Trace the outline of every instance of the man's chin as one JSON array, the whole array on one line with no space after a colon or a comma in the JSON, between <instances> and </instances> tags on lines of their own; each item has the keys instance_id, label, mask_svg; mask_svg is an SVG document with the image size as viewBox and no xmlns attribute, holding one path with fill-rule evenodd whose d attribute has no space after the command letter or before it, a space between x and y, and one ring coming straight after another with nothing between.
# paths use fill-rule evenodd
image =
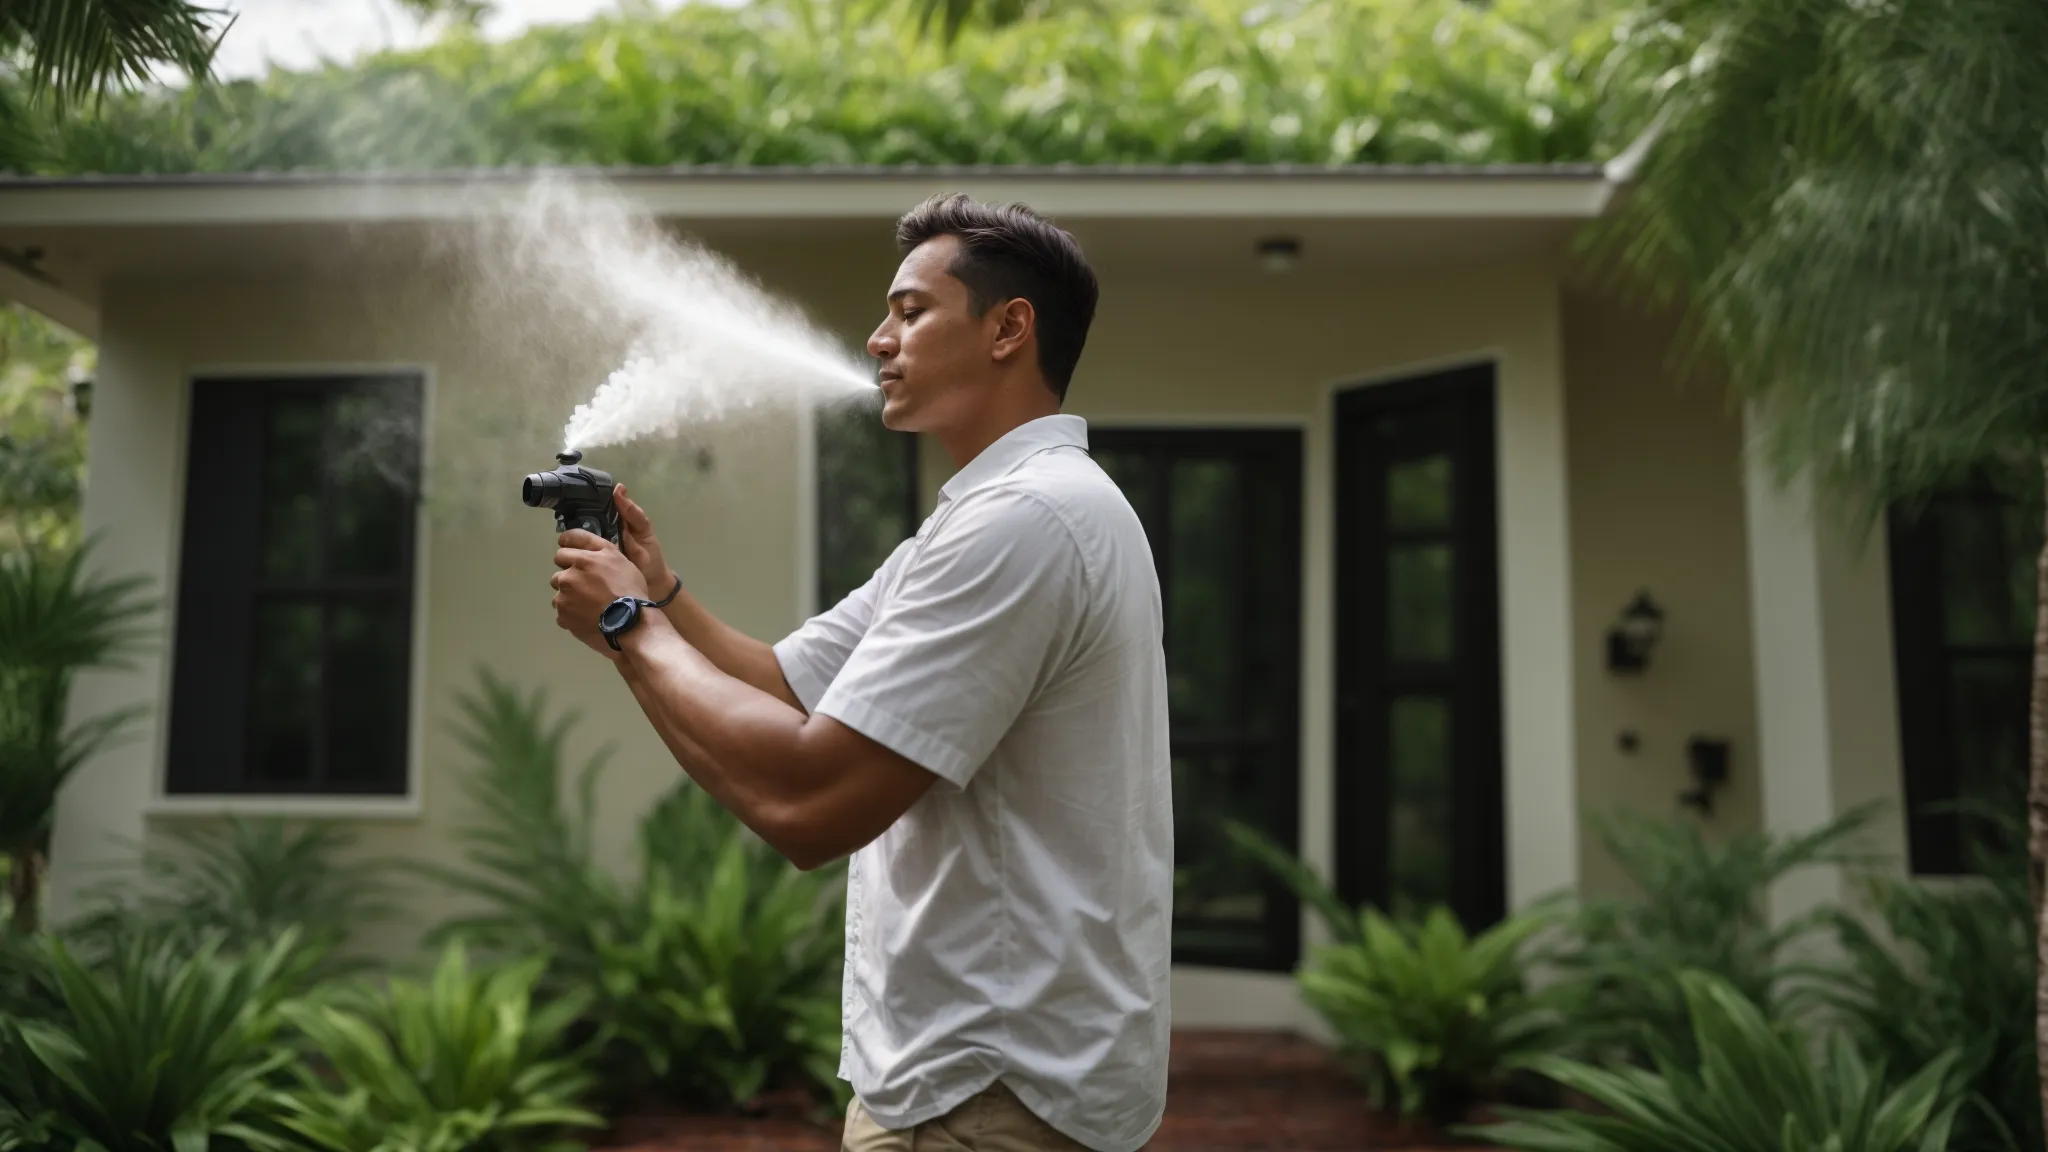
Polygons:
<instances>
[{"instance_id":1,"label":"man's chin","mask_svg":"<svg viewBox=\"0 0 2048 1152\"><path fill-rule=\"evenodd\" d=\"M881 421L885 428L898 432L914 432L919 430L913 426L914 419L912 407L903 398L897 397L885 396L881 412Z\"/></svg>"}]
</instances>

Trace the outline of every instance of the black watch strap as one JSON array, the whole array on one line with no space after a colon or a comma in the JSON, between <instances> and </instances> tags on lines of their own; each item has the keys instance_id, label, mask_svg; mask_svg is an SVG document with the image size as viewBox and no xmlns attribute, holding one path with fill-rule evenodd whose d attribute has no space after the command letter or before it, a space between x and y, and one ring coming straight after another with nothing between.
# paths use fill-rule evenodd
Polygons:
<instances>
[{"instance_id":1,"label":"black watch strap","mask_svg":"<svg viewBox=\"0 0 2048 1152\"><path fill-rule=\"evenodd\" d=\"M658 601L646 601L646 605L657 608L665 608L679 594L682 588L682 582L679 575L674 575L674 586L666 597Z\"/></svg>"}]
</instances>

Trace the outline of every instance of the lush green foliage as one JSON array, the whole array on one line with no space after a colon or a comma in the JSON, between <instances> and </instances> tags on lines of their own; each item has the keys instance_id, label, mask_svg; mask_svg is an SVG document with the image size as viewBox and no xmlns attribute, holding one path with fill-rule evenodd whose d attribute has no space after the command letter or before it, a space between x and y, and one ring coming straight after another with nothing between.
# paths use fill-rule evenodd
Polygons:
<instances>
[{"instance_id":1,"label":"lush green foliage","mask_svg":"<svg viewBox=\"0 0 2048 1152\"><path fill-rule=\"evenodd\" d=\"M515 1152L579 1149L567 1132L602 1126L602 1119L579 1104L594 1088L595 1077L561 1049L566 1032L582 1004L571 998L536 1006L533 995L546 958L530 958L485 971L473 971L460 944L446 948L429 981L392 978L384 988L352 986L283 1008L322 1062L298 1064L299 1085L277 1095L282 1126L323 1152Z\"/></svg>"},{"instance_id":2,"label":"lush green foliage","mask_svg":"<svg viewBox=\"0 0 2048 1152\"><path fill-rule=\"evenodd\" d=\"M1378 1108L1393 1103L1403 1116L1424 1115L1441 1124L1462 1119L1474 1104L1500 1098L1512 1077L1534 1057L1555 1049L1562 1041L1563 1018L1526 987L1527 947L1547 923L1543 908L1510 917L1474 938L1446 908L1431 909L1419 922L1395 922L1370 906L1351 911L1312 872L1249 826L1232 821L1225 826L1233 844L1273 871L1325 920L1334 942L1318 948L1296 976L1304 998L1336 1033L1342 1054L1354 1061Z\"/></svg>"},{"instance_id":3,"label":"lush green foliage","mask_svg":"<svg viewBox=\"0 0 2048 1152\"><path fill-rule=\"evenodd\" d=\"M1660 0L1651 10L1677 51L1657 93L1662 132L1612 233L1633 272L1686 293L1706 348L1768 415L1761 446L1782 475L1804 474L1866 515L1955 483L1990 460L2017 459L2039 471L2041 430L2048 425L2048 384L2037 367L2048 355L2048 309L2038 237L2048 230L2048 144L2038 127L2048 116L2048 73L2038 65L2048 38L2048 8L2029 0L1904 0L1874 7L1837 0Z\"/></svg>"},{"instance_id":4,"label":"lush green foliage","mask_svg":"<svg viewBox=\"0 0 2048 1152\"><path fill-rule=\"evenodd\" d=\"M217 938L229 949L263 948L290 932L319 958L314 973L323 978L338 976L360 965L341 951L355 933L389 914L394 889L386 880L387 863L348 859L358 838L346 825L312 820L296 827L284 819L230 816L219 822L168 826L161 833L169 843L132 845L136 860L86 891L86 911L65 926L67 938L91 946L138 936L161 940Z\"/></svg>"},{"instance_id":5,"label":"lush green foliage","mask_svg":"<svg viewBox=\"0 0 2048 1152\"><path fill-rule=\"evenodd\" d=\"M98 1147L106 1152L166 1152L208 1146L231 1149L263 1147L264 1126L272 1115L272 1079L293 1057L280 1043L282 1000L304 988L304 951L288 936L263 952L227 953L209 943L192 952L183 941L132 940L103 969L88 969L58 944L49 953L64 1005L56 1020L0 1020L0 1129L0 1148Z\"/></svg>"},{"instance_id":6,"label":"lush green foliage","mask_svg":"<svg viewBox=\"0 0 2048 1152\"><path fill-rule=\"evenodd\" d=\"M1292 162L1301 164L1588 160L1629 127L1627 115L1611 123L1601 74L1615 48L1613 5L1590 0L1388 0L1254 5L1242 0L1156 6L1132 1L1069 8L1001 29L970 31L948 50L840 0L760 0L740 6L688 4L672 14L609 16L581 25L538 29L501 45L457 33L430 47L330 70L119 99L95 120L56 132L37 167L54 172L487 167L547 164L654 165L701 163L745 165Z\"/></svg>"},{"instance_id":7,"label":"lush green foliage","mask_svg":"<svg viewBox=\"0 0 2048 1152\"><path fill-rule=\"evenodd\" d=\"M544 985L553 994L588 998L595 1043L605 1051L606 1085L623 1094L648 1087L714 1107L732 1107L796 1077L838 1094L840 932L843 888L837 868L800 873L685 779L647 813L639 830L639 875L623 881L602 867L591 851L592 798L604 754L589 759L577 780L578 811L563 809L562 758L573 716L549 722L540 692L526 699L486 672L479 692L465 698L465 740L479 767L464 783L484 821L463 830L469 866L431 873L484 903L481 914L449 922L442 930L518 956L542 951L553 958Z\"/></svg>"},{"instance_id":8,"label":"lush green foliage","mask_svg":"<svg viewBox=\"0 0 2048 1152\"><path fill-rule=\"evenodd\" d=\"M1506 1121L1474 1132L1502 1146L1538 1152L1758 1152L1942 1152L1959 1100L1953 1080L1954 1055L1942 1055L1894 1087L1881 1064L1870 1064L1846 1035L1835 1032L1818 1052L1809 1037L1787 1026L1774 1026L1754 1002L1728 983L1703 972L1685 972L1678 976L1691 1032L1688 1054L1658 1049L1654 1069L1627 1067L1607 1069L1554 1057L1539 1057L1534 1065L1556 1081L1582 1093L1607 1112L1503 1110Z\"/></svg>"},{"instance_id":9,"label":"lush green foliage","mask_svg":"<svg viewBox=\"0 0 2048 1152\"><path fill-rule=\"evenodd\" d=\"M1977 861L1976 878L1960 884L1934 884L1898 877L1872 877L1868 882L1868 901L1876 920L1841 908L1830 912L1841 960L1815 975L1799 999L1819 1005L1866 1050L1903 1075L1953 1052L1966 1101L1957 1117L1952 1147L1960 1152L2027 1152L2042 1146L2042 1119L2033 1015L2025 1009L2034 998L2033 926L2022 823L2006 811L1994 820L2002 829Z\"/></svg>"},{"instance_id":10,"label":"lush green foliage","mask_svg":"<svg viewBox=\"0 0 2048 1152\"><path fill-rule=\"evenodd\" d=\"M10 859L8 896L16 929L33 929L39 914L38 883L59 788L85 759L110 743L140 716L139 708L117 709L72 723L66 717L72 679L79 669L121 666L147 636L140 623L155 610L142 579L107 577L87 571L88 547L57 550L40 544L0 553L0 854Z\"/></svg>"},{"instance_id":11,"label":"lush green foliage","mask_svg":"<svg viewBox=\"0 0 2048 1152\"><path fill-rule=\"evenodd\" d=\"M1828 913L1825 909L1773 924L1768 917L1764 898L1780 878L1817 865L1872 863L1877 858L1858 841L1879 810L1866 805L1811 831L1782 836L1750 831L1715 844L1691 821L1620 812L1591 821L1600 840L1636 892L1630 896L1581 900L1566 922L1569 944L1556 952L1557 992L1576 1024L1576 1041L1596 1052L1639 1063L1660 1048L1683 1053L1694 1032L1690 1006L1676 974L1690 969L1709 973L1755 1003L1775 1011L1784 991L1788 946L1817 930Z\"/></svg>"},{"instance_id":12,"label":"lush green foliage","mask_svg":"<svg viewBox=\"0 0 2048 1152\"><path fill-rule=\"evenodd\" d=\"M96 349L91 343L16 303L0 308L0 539L15 547L35 542L62 549L77 545L79 503L83 485L86 420L90 402L81 408L74 384L90 379L97 363Z\"/></svg>"}]
</instances>

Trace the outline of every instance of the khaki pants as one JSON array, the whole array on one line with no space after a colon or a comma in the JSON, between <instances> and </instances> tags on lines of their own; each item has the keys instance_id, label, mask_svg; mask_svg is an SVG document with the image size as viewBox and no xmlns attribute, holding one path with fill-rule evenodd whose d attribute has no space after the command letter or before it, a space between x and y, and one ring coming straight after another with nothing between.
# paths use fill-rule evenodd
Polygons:
<instances>
[{"instance_id":1,"label":"khaki pants","mask_svg":"<svg viewBox=\"0 0 2048 1152\"><path fill-rule=\"evenodd\" d=\"M1008 1088L999 1083L974 1096L949 1113L907 1130L892 1130L881 1127L856 1098L848 1108L841 1152L1087 1152L1086 1147L1063 1135L1029 1110Z\"/></svg>"}]
</instances>

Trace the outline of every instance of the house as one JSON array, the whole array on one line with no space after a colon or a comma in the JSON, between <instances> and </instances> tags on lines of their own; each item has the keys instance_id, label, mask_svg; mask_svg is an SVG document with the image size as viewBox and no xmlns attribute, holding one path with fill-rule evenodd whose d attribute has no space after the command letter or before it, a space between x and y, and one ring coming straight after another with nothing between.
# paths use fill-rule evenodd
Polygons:
<instances>
[{"instance_id":1,"label":"house","mask_svg":"<svg viewBox=\"0 0 2048 1152\"><path fill-rule=\"evenodd\" d=\"M1673 322L1582 286L1571 273L1571 241L1612 206L1618 186L1598 167L1458 169L653 170L576 174L714 248L858 349L884 308L894 216L934 190L1027 201L1074 231L1097 263L1105 295L1068 407L1089 420L1094 454L1131 494L1153 540L1168 609L1186 877L1174 995L1178 1022L1226 1026L1302 1022L1286 973L1316 929L1202 832L1205 812L1256 820L1358 900L1449 904L1477 923L1557 889L1610 890L1619 882L1583 817L1614 804L1689 815L1714 830L1805 829L1866 798L1922 803L1955 791L1955 756L1996 760L1995 733L2023 734L2027 636L2013 627L1998 509L1960 498L1914 528L1916 543L1852 538L1744 456L1745 417L1711 379L1681 383L1672 368ZM0 184L0 290L99 340L85 517L109 569L149 574L177 603L170 642L131 669L87 676L76 707L154 704L146 737L96 758L64 792L56 832L52 898L74 900L86 864L179 822L255 811L356 821L375 851L447 860L464 810L451 717L480 664L581 713L583 739L614 744L599 840L623 859L636 816L678 771L609 670L554 625L547 603L553 523L513 498L521 475L551 467L562 421L618 361L591 322L558 337L579 301L503 315L441 242L522 193L519 174L274 175L11 179ZM927 510L951 465L937 449L842 412L771 404L672 440L592 450L646 502L693 592L741 630L772 640L858 580ZM295 448L374 386L377 461L432 477L423 501L389 485L324 482ZM1892 814L1885 839L1924 872L1954 867L1955 825ZM1782 912L1827 895L1823 875L1778 896ZM1940 627L1962 602L1975 633Z\"/></svg>"}]
</instances>

